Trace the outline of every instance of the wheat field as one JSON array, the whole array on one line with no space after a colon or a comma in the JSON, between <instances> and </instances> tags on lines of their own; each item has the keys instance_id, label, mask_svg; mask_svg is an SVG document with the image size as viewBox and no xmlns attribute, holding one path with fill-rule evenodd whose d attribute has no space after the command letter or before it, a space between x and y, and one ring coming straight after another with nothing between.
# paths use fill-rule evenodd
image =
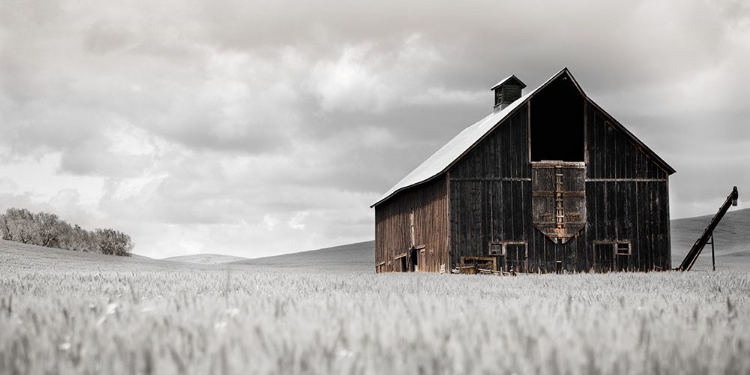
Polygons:
<instances>
[{"instance_id":1,"label":"wheat field","mask_svg":"<svg viewBox=\"0 0 750 375\"><path fill-rule=\"evenodd\" d=\"M0 246L0 374L586 374L750 374L750 275L738 271L634 274L524 275L515 277L407 274L378 275L360 272L325 273L243 265L197 266L147 260L123 260L118 263L97 263L100 258L83 254L74 262L22 249L10 249Z\"/></svg>"}]
</instances>

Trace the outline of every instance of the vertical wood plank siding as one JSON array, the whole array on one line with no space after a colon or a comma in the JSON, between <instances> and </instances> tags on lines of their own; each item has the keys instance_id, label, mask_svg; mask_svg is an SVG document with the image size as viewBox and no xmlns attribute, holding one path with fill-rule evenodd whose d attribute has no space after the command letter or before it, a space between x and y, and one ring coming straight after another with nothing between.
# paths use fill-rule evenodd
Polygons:
<instances>
[{"instance_id":1,"label":"vertical wood plank siding","mask_svg":"<svg viewBox=\"0 0 750 375\"><path fill-rule=\"evenodd\" d=\"M414 213L415 245L419 247L424 246L426 264L420 266L420 271L439 272L441 264L445 264L446 270L450 271L450 265L446 264L448 260L447 253L447 198L446 177L444 175L429 182L411 188L398 193L387 201L375 207L376 221L376 272L393 272L402 271L395 263L395 257L403 253L408 253L412 246L410 224L410 215L412 208Z\"/></svg>"},{"instance_id":2,"label":"vertical wood plank siding","mask_svg":"<svg viewBox=\"0 0 750 375\"><path fill-rule=\"evenodd\" d=\"M527 105L523 105L509 118L505 120L490 134L450 169L450 206L451 260L452 264L458 264L463 256L484 256L488 254L489 243L493 241L528 242L531 226L531 173L528 150L528 112Z\"/></svg>"},{"instance_id":3,"label":"vertical wood plank siding","mask_svg":"<svg viewBox=\"0 0 750 375\"><path fill-rule=\"evenodd\" d=\"M618 256L618 263L622 263L626 269L642 271L671 268L671 248L669 228L669 206L668 173L649 157L612 124L613 120L590 104L587 108L588 173L587 171L586 196L588 216L586 237L588 245L588 252L593 253L594 242L631 242L631 256ZM590 258L579 265L590 268L594 266Z\"/></svg>"}]
</instances>

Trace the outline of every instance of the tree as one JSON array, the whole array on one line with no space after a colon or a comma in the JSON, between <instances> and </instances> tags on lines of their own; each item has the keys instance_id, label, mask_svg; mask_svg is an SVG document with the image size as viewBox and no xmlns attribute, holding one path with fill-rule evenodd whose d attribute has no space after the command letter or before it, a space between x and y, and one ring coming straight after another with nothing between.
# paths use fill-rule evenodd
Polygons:
<instances>
[{"instance_id":1,"label":"tree","mask_svg":"<svg viewBox=\"0 0 750 375\"><path fill-rule=\"evenodd\" d=\"M3 214L4 215L0 215L0 235L3 240L12 240L10 233L9 222L7 216Z\"/></svg>"},{"instance_id":2,"label":"tree","mask_svg":"<svg viewBox=\"0 0 750 375\"><path fill-rule=\"evenodd\" d=\"M7 229L7 239L18 242L40 245L41 239L38 226L34 219L34 215L29 211L25 209L10 208L6 211L5 218ZM4 240L6 237L4 233Z\"/></svg>"},{"instance_id":3,"label":"tree","mask_svg":"<svg viewBox=\"0 0 750 375\"><path fill-rule=\"evenodd\" d=\"M132 250L133 246L129 235L112 229L102 229L100 228L95 231L99 245L99 249L101 253L109 255L130 256L130 251Z\"/></svg>"},{"instance_id":4,"label":"tree","mask_svg":"<svg viewBox=\"0 0 750 375\"><path fill-rule=\"evenodd\" d=\"M95 234L89 231L83 229L78 225L71 227L67 236L67 249L78 251L93 252L99 252L99 246Z\"/></svg>"},{"instance_id":5,"label":"tree","mask_svg":"<svg viewBox=\"0 0 750 375\"><path fill-rule=\"evenodd\" d=\"M57 215L43 212L38 213L33 215L38 231L39 243L40 246L60 248L61 246L63 230L63 223L67 225L64 221L60 221Z\"/></svg>"}]
</instances>

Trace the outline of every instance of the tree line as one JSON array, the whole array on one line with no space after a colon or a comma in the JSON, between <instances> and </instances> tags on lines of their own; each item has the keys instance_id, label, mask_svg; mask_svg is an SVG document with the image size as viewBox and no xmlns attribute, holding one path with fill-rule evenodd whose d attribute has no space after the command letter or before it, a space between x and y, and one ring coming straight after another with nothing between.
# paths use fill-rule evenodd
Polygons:
<instances>
[{"instance_id":1,"label":"tree line","mask_svg":"<svg viewBox=\"0 0 750 375\"><path fill-rule=\"evenodd\" d=\"M26 209L9 208L5 214L0 214L0 232L2 239L29 244L77 251L94 252L110 255L129 256L134 246L129 235L113 229L97 229L93 231L86 230L77 225L72 226L54 214L42 212L32 213Z\"/></svg>"}]
</instances>

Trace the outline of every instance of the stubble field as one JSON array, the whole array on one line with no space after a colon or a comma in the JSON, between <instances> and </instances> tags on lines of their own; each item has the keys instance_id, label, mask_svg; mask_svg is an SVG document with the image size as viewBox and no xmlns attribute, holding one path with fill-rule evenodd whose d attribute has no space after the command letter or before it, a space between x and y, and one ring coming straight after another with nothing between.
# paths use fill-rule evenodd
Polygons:
<instances>
[{"instance_id":1,"label":"stubble field","mask_svg":"<svg viewBox=\"0 0 750 375\"><path fill-rule=\"evenodd\" d=\"M339 270L329 273L248 265L191 265L143 259L114 259L87 254L66 255L2 242L0 246L0 374L470 374L750 374L750 275L739 271L592 275L527 275L512 277L453 275L375 275L368 272Z\"/></svg>"}]
</instances>

